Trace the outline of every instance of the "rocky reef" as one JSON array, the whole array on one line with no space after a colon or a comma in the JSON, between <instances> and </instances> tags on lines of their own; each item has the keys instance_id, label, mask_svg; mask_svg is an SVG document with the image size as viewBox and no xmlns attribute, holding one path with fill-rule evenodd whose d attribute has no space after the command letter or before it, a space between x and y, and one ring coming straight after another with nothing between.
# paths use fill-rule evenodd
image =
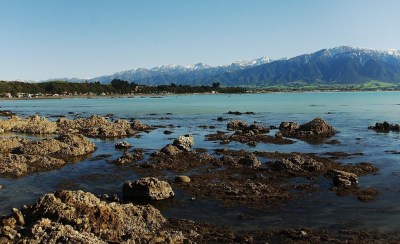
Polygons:
<instances>
[{"instance_id":1,"label":"rocky reef","mask_svg":"<svg viewBox=\"0 0 400 244\"><path fill-rule=\"evenodd\" d=\"M3 160L0 160L0 175L17 177L32 173L47 171L59 168L65 164L68 161L78 157L84 156L94 151L96 146L81 135L74 135L68 134L66 135L61 135L50 139L32 140L16 137L4 138L0 139L0 156Z\"/></svg>"}]
</instances>

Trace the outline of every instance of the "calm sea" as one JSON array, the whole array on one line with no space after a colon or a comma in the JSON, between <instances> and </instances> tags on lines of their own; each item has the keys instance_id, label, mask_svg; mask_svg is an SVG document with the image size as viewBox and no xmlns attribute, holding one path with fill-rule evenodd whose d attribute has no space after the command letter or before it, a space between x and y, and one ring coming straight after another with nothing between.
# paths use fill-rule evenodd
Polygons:
<instances>
[{"instance_id":1,"label":"calm sea","mask_svg":"<svg viewBox=\"0 0 400 244\"><path fill-rule=\"evenodd\" d=\"M227 95L193 95L150 97L75 99L15 100L0 101L1 110L12 110L22 117L37 113L55 120L58 114L73 118L72 112L83 118L93 114L103 115L114 114L114 118L136 119L151 125L174 125L172 135L163 135L164 129L158 129L148 133L143 133L140 138L128 138L124 139L149 154L169 143L173 138L183 134L191 134L195 137L196 147L211 150L221 147L261 151L304 152L322 153L336 151L362 153L364 154L339 161L345 163L371 162L381 170L378 175L360 177L360 188L373 187L379 190L378 199L368 203L360 202L353 196L338 196L328 191L321 191L302 201L289 204L275 210L262 211L243 208L230 208L221 206L218 202L201 199L191 202L184 192L177 192L177 197L160 207L165 216L190 219L224 225L237 229L256 229L290 227L333 227L342 224L355 228L367 228L386 231L399 231L400 222L400 154L393 154L384 151L399 151L400 133L377 133L366 128L384 119L391 123L400 123L400 92L334 92L332 93L290 93ZM103 160L89 160L101 154L112 154L111 159L119 157L123 152L114 150L114 143L119 140L107 140L91 139L98 147L97 151L83 161L69 164L61 169L32 175L18 179L0 178L0 185L4 185L0 192L0 214L8 214L12 207L20 207L24 204L31 204L39 197L46 193L59 189L80 189L98 194L107 194L121 193L121 185L128 180L133 180L139 177L129 166L116 166ZM244 120L251 123L257 121L267 126L272 125L278 126L283 121L307 122L316 117L322 117L339 132L333 139L340 141L340 145L310 144L300 141L290 145L259 144L254 149L244 144L234 143L222 146L218 143L204 141L204 135L226 129L226 122L219 122L215 120L219 116ZM227 111L252 111L256 115L227 115ZM216 129L202 129L200 125L215 125ZM238 220L238 214L245 214L250 217L245 220ZM3 134L8 137L13 134ZM30 138L36 138L26 134Z\"/></svg>"}]
</instances>

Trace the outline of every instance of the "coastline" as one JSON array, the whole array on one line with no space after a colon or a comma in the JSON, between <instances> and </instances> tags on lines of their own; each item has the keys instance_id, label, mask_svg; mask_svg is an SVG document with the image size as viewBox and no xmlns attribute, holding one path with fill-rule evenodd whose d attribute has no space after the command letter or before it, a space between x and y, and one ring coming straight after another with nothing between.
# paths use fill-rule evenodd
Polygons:
<instances>
[{"instance_id":1,"label":"coastline","mask_svg":"<svg viewBox=\"0 0 400 244\"><path fill-rule=\"evenodd\" d=\"M400 90L346 90L338 90L314 90L310 91L306 90L284 91L269 91L257 92L235 93L188 93L166 94L161 94L157 93L151 94L146 93L124 94L102 95L70 95L49 96L27 97L22 97L18 98L16 97L10 98L4 97L0 97L0 101L27 100L31 100L62 99L95 99L108 98L112 99L125 98L138 98L142 97L151 98L158 98L172 96L179 96L202 95L237 95L260 94L287 94L310 93L360 93L383 92L400 92Z\"/></svg>"}]
</instances>

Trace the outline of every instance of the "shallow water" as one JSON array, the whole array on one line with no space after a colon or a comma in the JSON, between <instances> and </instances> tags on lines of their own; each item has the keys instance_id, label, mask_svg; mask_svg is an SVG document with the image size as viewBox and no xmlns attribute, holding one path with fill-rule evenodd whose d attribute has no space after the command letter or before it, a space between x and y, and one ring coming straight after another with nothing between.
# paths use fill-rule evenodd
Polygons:
<instances>
[{"instance_id":1,"label":"shallow water","mask_svg":"<svg viewBox=\"0 0 400 244\"><path fill-rule=\"evenodd\" d=\"M335 93L290 93L227 95L198 95L166 96L159 98L145 97L82 99L14 100L0 101L1 110L11 110L22 116L38 113L46 117L60 115L87 117L92 114L104 115L112 113L114 118L137 119L151 125L163 125L174 134L164 136L162 127L149 133L142 133L140 138L124 138L135 147L144 149L147 155L162 147L178 136L184 134L193 134L196 143L195 148L204 148L211 152L216 148L244 149L252 151L308 152L319 153L338 151L364 154L337 161L345 163L371 162L381 170L378 175L360 177L360 188L373 187L380 191L377 200L367 203L358 201L354 196L337 196L332 192L323 190L309 195L305 198L272 210L256 210L239 207L233 208L223 207L219 202L200 199L189 201L190 197L180 190L174 199L162 203L158 206L166 217L183 218L229 226L235 229L257 229L291 227L334 227L338 225L344 225L354 228L368 228L381 231L398 231L400 224L400 159L400 154L385 153L389 150L399 150L400 133L377 133L367 129L368 125L385 120L392 123L400 123L400 92L339 92ZM9 214L11 208L33 203L39 197L46 193L59 189L80 189L98 194L120 194L122 183L140 177L131 166L116 166L103 159L92 161L95 156L103 154L112 154L110 160L122 155L122 151L115 150L114 143L121 139L109 140L90 139L97 145L97 151L83 161L69 164L58 170L36 174L17 179L0 178L0 185L4 185L0 192L0 214ZM300 141L290 145L259 144L253 148L236 142L225 145L203 140L206 134L226 129L226 121L220 122L215 120L219 116L244 120L251 123L256 121L266 125L278 125L283 121L307 122L320 116L340 132L332 138L341 142L341 145L317 144L310 144ZM255 112L255 115L227 115L228 111ZM326 189L330 187L326 180L316 179L321 189ZM202 129L200 125L215 125L216 129ZM238 214L249 216L245 220L239 219ZM13 134L2 134L7 137Z\"/></svg>"}]
</instances>

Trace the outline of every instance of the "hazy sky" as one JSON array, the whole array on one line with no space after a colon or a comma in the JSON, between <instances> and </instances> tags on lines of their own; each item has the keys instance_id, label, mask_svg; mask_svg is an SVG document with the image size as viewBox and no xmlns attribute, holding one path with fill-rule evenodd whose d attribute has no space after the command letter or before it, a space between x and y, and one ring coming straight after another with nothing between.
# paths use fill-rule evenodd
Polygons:
<instances>
[{"instance_id":1,"label":"hazy sky","mask_svg":"<svg viewBox=\"0 0 400 244\"><path fill-rule=\"evenodd\" d=\"M138 67L152 67L170 63L186 65L202 62L212 65L223 64L238 60L251 59L266 56L275 59L290 57L323 49L344 45L357 46L378 49L400 49L400 32L398 26L400 22L400 1L396 0L270 0L100 0L0 0L0 80L39 80L58 77L70 77L89 78Z\"/></svg>"}]
</instances>

